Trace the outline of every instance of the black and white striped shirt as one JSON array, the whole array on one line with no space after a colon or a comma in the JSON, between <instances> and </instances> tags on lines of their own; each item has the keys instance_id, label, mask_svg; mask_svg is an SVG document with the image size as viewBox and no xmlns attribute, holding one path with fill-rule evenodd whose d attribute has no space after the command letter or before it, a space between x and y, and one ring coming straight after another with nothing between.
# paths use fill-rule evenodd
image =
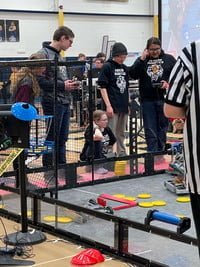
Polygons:
<instances>
[{"instance_id":1,"label":"black and white striped shirt","mask_svg":"<svg viewBox=\"0 0 200 267\"><path fill-rule=\"evenodd\" d=\"M185 161L186 179L189 184L191 192L200 194L200 40L191 44L183 49L181 54L178 58L176 63L171 73L170 80L170 89L168 92L166 99L166 103L172 105L179 107L186 107L186 120L184 132L184 147Z\"/></svg>"}]
</instances>

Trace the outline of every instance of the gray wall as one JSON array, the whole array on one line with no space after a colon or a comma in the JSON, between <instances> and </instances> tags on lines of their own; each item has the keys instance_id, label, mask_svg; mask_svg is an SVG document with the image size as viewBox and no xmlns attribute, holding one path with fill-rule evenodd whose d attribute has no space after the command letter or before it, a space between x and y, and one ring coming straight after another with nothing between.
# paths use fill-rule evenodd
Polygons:
<instances>
[{"instance_id":1,"label":"gray wall","mask_svg":"<svg viewBox=\"0 0 200 267\"><path fill-rule=\"evenodd\" d=\"M34 0L31 1L23 0L18 1L14 0L9 0L0 2L0 20L4 19L11 20L19 20L20 38L20 42L0 42L0 57L24 57L28 56L39 49L43 41L51 40L54 31L58 25L58 6L63 3L64 19L64 24L72 29L75 34L74 46L65 53L66 56L77 56L81 51L88 56L95 56L101 49L103 35L109 35L109 40L114 40L123 42L127 47L130 52L138 51L142 51L148 38L153 35L153 17L156 7L153 0L127 0L122 1L102 0L76 0L72 1L62 0L64 1Z\"/></svg>"}]
</instances>

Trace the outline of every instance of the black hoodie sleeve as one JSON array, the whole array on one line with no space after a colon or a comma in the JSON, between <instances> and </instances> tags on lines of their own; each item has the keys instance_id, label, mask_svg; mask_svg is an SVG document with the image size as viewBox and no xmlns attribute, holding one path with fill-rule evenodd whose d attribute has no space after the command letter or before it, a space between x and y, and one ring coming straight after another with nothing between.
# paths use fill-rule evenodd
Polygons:
<instances>
[{"instance_id":1,"label":"black hoodie sleeve","mask_svg":"<svg viewBox=\"0 0 200 267\"><path fill-rule=\"evenodd\" d=\"M110 81L111 74L111 70L110 63L108 62L106 62L103 66L99 75L98 80L98 85L102 88L107 88L108 85Z\"/></svg>"},{"instance_id":2,"label":"black hoodie sleeve","mask_svg":"<svg viewBox=\"0 0 200 267\"><path fill-rule=\"evenodd\" d=\"M139 58L141 57L137 58L133 65L131 66L129 70L129 74L132 79L139 79L144 71L145 71L145 63L144 61Z\"/></svg>"}]
</instances>

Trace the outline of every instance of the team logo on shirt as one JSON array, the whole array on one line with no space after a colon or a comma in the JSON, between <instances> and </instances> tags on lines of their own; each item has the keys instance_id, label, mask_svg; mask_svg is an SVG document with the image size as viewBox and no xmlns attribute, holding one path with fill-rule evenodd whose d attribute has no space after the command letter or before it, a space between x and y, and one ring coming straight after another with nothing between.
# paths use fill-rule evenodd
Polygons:
<instances>
[{"instance_id":1,"label":"team logo on shirt","mask_svg":"<svg viewBox=\"0 0 200 267\"><path fill-rule=\"evenodd\" d=\"M110 140L108 133L107 135L106 133L103 137L102 142L101 140L102 144L103 148L102 146L103 152L104 154L108 153L108 148Z\"/></svg>"},{"instance_id":2,"label":"team logo on shirt","mask_svg":"<svg viewBox=\"0 0 200 267\"><path fill-rule=\"evenodd\" d=\"M162 59L157 59L153 60L150 60L148 63L147 73L150 78L151 76L151 81L154 82L152 81L157 81L159 77L162 77L163 73L163 69L161 65L161 63L163 63Z\"/></svg>"},{"instance_id":3,"label":"team logo on shirt","mask_svg":"<svg viewBox=\"0 0 200 267\"><path fill-rule=\"evenodd\" d=\"M122 68L120 69L115 69L115 75L117 79L116 82L116 86L120 89L120 93L123 94L125 92L126 88L126 82L125 78L126 74L125 70Z\"/></svg>"},{"instance_id":4,"label":"team logo on shirt","mask_svg":"<svg viewBox=\"0 0 200 267\"><path fill-rule=\"evenodd\" d=\"M126 86L126 81L124 77L125 76L121 76L117 77L117 79L116 84L119 89L120 89L120 93L123 94L125 92Z\"/></svg>"}]
</instances>

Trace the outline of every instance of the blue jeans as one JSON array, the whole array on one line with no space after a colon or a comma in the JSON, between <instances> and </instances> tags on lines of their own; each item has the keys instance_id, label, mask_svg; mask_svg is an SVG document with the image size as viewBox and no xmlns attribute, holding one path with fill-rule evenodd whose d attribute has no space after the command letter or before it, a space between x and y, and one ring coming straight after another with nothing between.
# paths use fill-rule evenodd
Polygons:
<instances>
[{"instance_id":1,"label":"blue jeans","mask_svg":"<svg viewBox=\"0 0 200 267\"><path fill-rule=\"evenodd\" d=\"M70 114L71 116L70 109L70 105L68 104L58 104L56 118L57 124L58 130L57 128L58 140L58 163L61 164L65 164L66 162L66 142L68 139L69 130ZM49 102L42 102L42 106L44 114L45 115L53 115L53 103ZM48 153L50 154L44 154L43 157L43 166L52 166L53 162L53 157L52 153ZM46 140L50 141L54 141L54 119L53 119L47 135ZM48 129L48 124L47 127Z\"/></svg>"},{"instance_id":2,"label":"blue jeans","mask_svg":"<svg viewBox=\"0 0 200 267\"><path fill-rule=\"evenodd\" d=\"M142 104L142 109L144 128L145 135L147 146L147 151L150 152L163 151L165 148L166 140L166 136L168 128L168 120L164 115L163 108L164 104L164 100L161 100L149 101L143 100L141 106Z\"/></svg>"}]
</instances>

